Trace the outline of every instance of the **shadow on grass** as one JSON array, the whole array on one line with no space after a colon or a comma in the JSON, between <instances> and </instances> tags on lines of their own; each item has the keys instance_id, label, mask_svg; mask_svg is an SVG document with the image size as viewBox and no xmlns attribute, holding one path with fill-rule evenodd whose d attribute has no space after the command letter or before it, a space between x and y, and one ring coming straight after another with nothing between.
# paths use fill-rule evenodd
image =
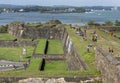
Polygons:
<instances>
[{"instance_id":1,"label":"shadow on grass","mask_svg":"<svg viewBox=\"0 0 120 83\"><path fill-rule=\"evenodd\" d=\"M24 57L27 58L31 58L31 56L26 56L28 57Z\"/></svg>"}]
</instances>

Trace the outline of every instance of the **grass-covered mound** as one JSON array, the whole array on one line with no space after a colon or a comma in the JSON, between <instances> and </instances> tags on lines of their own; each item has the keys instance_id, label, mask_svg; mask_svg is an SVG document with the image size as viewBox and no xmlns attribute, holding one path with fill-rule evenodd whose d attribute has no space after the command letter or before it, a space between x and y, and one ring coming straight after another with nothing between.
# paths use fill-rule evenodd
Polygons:
<instances>
[{"instance_id":1,"label":"grass-covered mound","mask_svg":"<svg viewBox=\"0 0 120 83\"><path fill-rule=\"evenodd\" d=\"M88 45L92 43L92 42L88 40L86 41L82 39L82 37L76 34L75 35L75 30L74 29L70 29L70 28L71 27L67 26L66 25L67 31L71 39L74 44L76 49L77 49L78 52L81 56L85 62L89 67L90 69L86 72L88 72L88 76L90 72L91 74L95 75L99 74L99 72L96 68L94 62L95 64L95 53L93 49L94 48L91 48L89 53L87 52L86 47Z\"/></svg>"},{"instance_id":2,"label":"grass-covered mound","mask_svg":"<svg viewBox=\"0 0 120 83\"><path fill-rule=\"evenodd\" d=\"M98 34L100 35L99 42L98 40L97 45L102 46L103 50L104 49L107 53L108 51L109 46L111 49L112 47L114 51L113 54L115 57L119 57L120 55L120 39L110 36L111 35L100 30L98 30Z\"/></svg>"}]
</instances>

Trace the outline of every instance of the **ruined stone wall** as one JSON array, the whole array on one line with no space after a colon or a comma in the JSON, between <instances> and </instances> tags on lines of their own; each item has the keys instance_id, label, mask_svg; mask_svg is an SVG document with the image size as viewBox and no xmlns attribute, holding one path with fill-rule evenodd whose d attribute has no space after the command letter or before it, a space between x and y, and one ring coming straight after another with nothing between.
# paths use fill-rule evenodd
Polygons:
<instances>
[{"instance_id":1,"label":"ruined stone wall","mask_svg":"<svg viewBox=\"0 0 120 83\"><path fill-rule=\"evenodd\" d=\"M115 26L101 26L99 27L108 31L120 31L120 27L118 26L119 27Z\"/></svg>"},{"instance_id":2,"label":"ruined stone wall","mask_svg":"<svg viewBox=\"0 0 120 83\"><path fill-rule=\"evenodd\" d=\"M84 62L82 58L78 53L78 52L75 47L69 36L67 32L65 30L64 35L62 40L63 44L64 52L66 56L66 61L68 68L68 70L88 70L89 69L85 62Z\"/></svg>"},{"instance_id":3,"label":"ruined stone wall","mask_svg":"<svg viewBox=\"0 0 120 83\"><path fill-rule=\"evenodd\" d=\"M87 29L92 28L98 28L108 31L109 32L113 31L111 32L116 32L120 31L120 26L92 26L88 25L90 26L80 26L83 28L89 28Z\"/></svg>"},{"instance_id":4,"label":"ruined stone wall","mask_svg":"<svg viewBox=\"0 0 120 83\"><path fill-rule=\"evenodd\" d=\"M51 60L55 61L62 60L64 61L65 59L65 55L63 54L34 54L33 57L36 58L45 58L47 60Z\"/></svg>"},{"instance_id":5,"label":"ruined stone wall","mask_svg":"<svg viewBox=\"0 0 120 83\"><path fill-rule=\"evenodd\" d=\"M65 29L64 27L59 28L55 28L43 27L45 28L40 28L39 30L39 34L40 38L54 39L62 39L63 34Z\"/></svg>"},{"instance_id":6,"label":"ruined stone wall","mask_svg":"<svg viewBox=\"0 0 120 83\"><path fill-rule=\"evenodd\" d=\"M22 23L14 24L16 23L12 23L8 25L8 33L14 36L15 37L21 37L22 33L24 29L24 24Z\"/></svg>"},{"instance_id":7,"label":"ruined stone wall","mask_svg":"<svg viewBox=\"0 0 120 83\"><path fill-rule=\"evenodd\" d=\"M9 24L8 28L8 32L14 36L14 37L19 38L30 38L34 39L39 38L54 39L62 39L62 38L64 31L64 27L63 26L56 28L54 28L50 26L37 27L33 27L27 26L23 24L16 24L13 23Z\"/></svg>"},{"instance_id":8,"label":"ruined stone wall","mask_svg":"<svg viewBox=\"0 0 120 83\"><path fill-rule=\"evenodd\" d=\"M0 40L0 47L15 47L28 46L36 46L38 42L36 41L26 41L28 40L19 41L7 40Z\"/></svg>"},{"instance_id":9,"label":"ruined stone wall","mask_svg":"<svg viewBox=\"0 0 120 83\"><path fill-rule=\"evenodd\" d=\"M99 77L95 77L89 76L90 77L86 76L82 76L78 77L48 77L34 78L20 77L0 77L0 83L102 83L98 81L101 81L97 78Z\"/></svg>"},{"instance_id":10,"label":"ruined stone wall","mask_svg":"<svg viewBox=\"0 0 120 83\"><path fill-rule=\"evenodd\" d=\"M120 83L120 62L115 58L108 53L105 52L101 49L103 48L98 48L97 46L96 51L96 64L97 68L101 71L102 75L102 77L103 83Z\"/></svg>"}]
</instances>

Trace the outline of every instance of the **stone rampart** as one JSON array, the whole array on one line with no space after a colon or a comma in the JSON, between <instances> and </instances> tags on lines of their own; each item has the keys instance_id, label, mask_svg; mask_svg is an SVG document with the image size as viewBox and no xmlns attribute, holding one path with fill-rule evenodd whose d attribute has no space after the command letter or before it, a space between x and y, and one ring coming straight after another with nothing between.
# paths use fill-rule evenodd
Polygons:
<instances>
[{"instance_id":1,"label":"stone rampart","mask_svg":"<svg viewBox=\"0 0 120 83\"><path fill-rule=\"evenodd\" d=\"M120 26L116 27L118 26L100 26L100 28L104 29L110 32L113 31L111 32L120 31Z\"/></svg>"},{"instance_id":2,"label":"stone rampart","mask_svg":"<svg viewBox=\"0 0 120 83\"><path fill-rule=\"evenodd\" d=\"M64 52L66 56L66 60L68 68L68 70L88 70L89 69L86 63L85 63L80 55L76 49L68 34L65 30L64 35L62 39L63 44Z\"/></svg>"},{"instance_id":3,"label":"stone rampart","mask_svg":"<svg viewBox=\"0 0 120 83\"><path fill-rule=\"evenodd\" d=\"M65 28L61 25L58 25L60 26L56 28L49 26L34 27L31 27L24 24L16 24L13 23L9 24L8 28L8 32L14 36L14 37L19 38L30 38L34 39L39 38L54 39L62 39L62 38L64 31Z\"/></svg>"},{"instance_id":4,"label":"stone rampart","mask_svg":"<svg viewBox=\"0 0 120 83\"><path fill-rule=\"evenodd\" d=\"M97 68L101 71L102 75L102 77L103 83L120 83L120 61L119 61L108 53L107 53L101 48L97 47L96 50L96 64Z\"/></svg>"}]
</instances>

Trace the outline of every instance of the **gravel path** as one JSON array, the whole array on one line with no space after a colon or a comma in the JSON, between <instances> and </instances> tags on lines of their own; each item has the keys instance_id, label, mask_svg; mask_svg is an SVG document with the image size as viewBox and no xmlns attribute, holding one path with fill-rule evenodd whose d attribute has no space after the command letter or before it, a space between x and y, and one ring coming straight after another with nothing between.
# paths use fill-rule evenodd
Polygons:
<instances>
[{"instance_id":1,"label":"gravel path","mask_svg":"<svg viewBox=\"0 0 120 83\"><path fill-rule=\"evenodd\" d=\"M17 69L24 68L24 64L23 66L24 62L15 62L3 60L0 60L0 71L11 70Z\"/></svg>"}]
</instances>

